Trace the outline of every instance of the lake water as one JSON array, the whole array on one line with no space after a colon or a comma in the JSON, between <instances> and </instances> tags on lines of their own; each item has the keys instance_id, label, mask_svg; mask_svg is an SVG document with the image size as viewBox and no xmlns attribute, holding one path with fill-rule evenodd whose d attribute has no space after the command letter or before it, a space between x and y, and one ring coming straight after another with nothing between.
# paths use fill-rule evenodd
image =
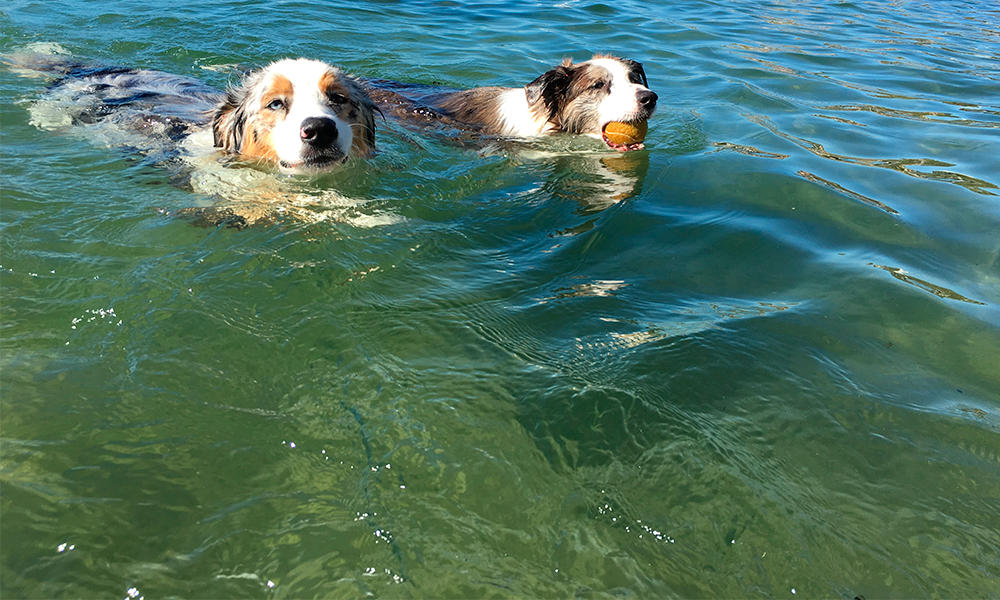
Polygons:
<instances>
[{"instance_id":1,"label":"lake water","mask_svg":"<svg viewBox=\"0 0 1000 600\"><path fill-rule=\"evenodd\" d=\"M644 150L621 155L572 138L482 149L380 122L378 157L323 178L273 181L306 194L336 193L349 201L310 207L311 219L288 218L243 230L198 227L161 211L211 204L211 196L171 184L168 172L129 149L109 148L95 130L34 128L29 111L47 84L2 69L2 265L2 469L0 569L4 598L579 597L975 598L1000 596L1000 11L994 2L531 2L108 2L8 0L0 11L0 53L55 43L83 60L189 74L221 89L241 70L293 55L326 60L362 76L454 86L523 85L564 58L607 52L640 60L660 101Z\"/></svg>"}]
</instances>

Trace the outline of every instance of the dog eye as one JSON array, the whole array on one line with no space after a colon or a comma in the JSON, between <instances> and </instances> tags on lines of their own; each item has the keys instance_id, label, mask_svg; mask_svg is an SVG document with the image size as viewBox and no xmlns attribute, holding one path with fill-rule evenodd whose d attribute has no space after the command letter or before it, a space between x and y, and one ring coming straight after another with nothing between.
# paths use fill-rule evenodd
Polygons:
<instances>
[{"instance_id":1,"label":"dog eye","mask_svg":"<svg viewBox=\"0 0 1000 600\"><path fill-rule=\"evenodd\" d=\"M274 99L268 104L266 108L270 110L275 111L285 108L285 104L283 100L279 99Z\"/></svg>"},{"instance_id":2,"label":"dog eye","mask_svg":"<svg viewBox=\"0 0 1000 600\"><path fill-rule=\"evenodd\" d=\"M600 90L607 89L608 85L608 83L603 81L601 81L594 83L591 87L591 89L598 90Z\"/></svg>"},{"instance_id":3,"label":"dog eye","mask_svg":"<svg viewBox=\"0 0 1000 600\"><path fill-rule=\"evenodd\" d=\"M334 104L341 105L339 104L344 104L348 102L348 98L344 94L338 93L334 93L329 95L329 101Z\"/></svg>"}]
</instances>

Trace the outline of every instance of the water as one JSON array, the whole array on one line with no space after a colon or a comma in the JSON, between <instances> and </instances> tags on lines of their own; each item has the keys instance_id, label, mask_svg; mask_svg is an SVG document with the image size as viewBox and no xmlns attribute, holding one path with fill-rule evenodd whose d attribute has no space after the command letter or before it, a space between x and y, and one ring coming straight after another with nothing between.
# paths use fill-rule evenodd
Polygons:
<instances>
[{"instance_id":1,"label":"water","mask_svg":"<svg viewBox=\"0 0 1000 600\"><path fill-rule=\"evenodd\" d=\"M361 75L454 86L522 85L562 59L604 50L641 61L660 102L644 151L619 157L574 139L479 151L386 123L379 130L380 156L318 181L273 181L306 194L346 199L308 207L309 219L288 218L246 230L198 228L158 210L209 205L213 198L172 185L165 170L126 149L108 148L97 131L43 131L29 124L29 109L46 84L2 71L2 538L0 564L4 597L785 597L995 597L1000 593L1000 13L991 2L770 2L462 3L174 2L120 2L7 2L1 13L0 53L52 42L87 60L167 70L224 87L238 70L290 55L325 59Z\"/></svg>"}]
</instances>

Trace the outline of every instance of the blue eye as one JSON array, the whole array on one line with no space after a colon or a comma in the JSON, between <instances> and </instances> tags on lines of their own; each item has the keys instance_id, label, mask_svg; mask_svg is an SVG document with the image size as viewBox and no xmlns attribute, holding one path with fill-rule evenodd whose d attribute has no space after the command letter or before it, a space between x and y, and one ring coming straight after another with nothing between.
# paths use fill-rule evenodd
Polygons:
<instances>
[{"instance_id":1,"label":"blue eye","mask_svg":"<svg viewBox=\"0 0 1000 600\"><path fill-rule=\"evenodd\" d=\"M275 111L285 108L285 104L283 100L279 99L274 99L267 105L267 109Z\"/></svg>"}]
</instances>

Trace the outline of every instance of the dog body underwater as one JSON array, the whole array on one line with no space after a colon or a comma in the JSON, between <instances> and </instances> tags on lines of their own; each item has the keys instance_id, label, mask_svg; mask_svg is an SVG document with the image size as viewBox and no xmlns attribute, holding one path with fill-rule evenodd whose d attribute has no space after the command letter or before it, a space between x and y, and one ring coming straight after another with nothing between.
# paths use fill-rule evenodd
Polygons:
<instances>
[{"instance_id":1,"label":"dog body underwater","mask_svg":"<svg viewBox=\"0 0 1000 600\"><path fill-rule=\"evenodd\" d=\"M210 134L209 152L221 150L230 160L273 166L287 173L317 173L344 163L349 156L369 157L375 150L374 104L354 78L327 63L304 59L283 59L246 75L238 85L220 93L196 79L153 70L82 65L59 56L25 56L7 60L17 71L39 73L56 77L43 97L30 108L34 125L51 130L72 125L105 125L129 135L127 145L163 160L174 160L196 152L194 139L202 140Z\"/></svg>"}]
</instances>

